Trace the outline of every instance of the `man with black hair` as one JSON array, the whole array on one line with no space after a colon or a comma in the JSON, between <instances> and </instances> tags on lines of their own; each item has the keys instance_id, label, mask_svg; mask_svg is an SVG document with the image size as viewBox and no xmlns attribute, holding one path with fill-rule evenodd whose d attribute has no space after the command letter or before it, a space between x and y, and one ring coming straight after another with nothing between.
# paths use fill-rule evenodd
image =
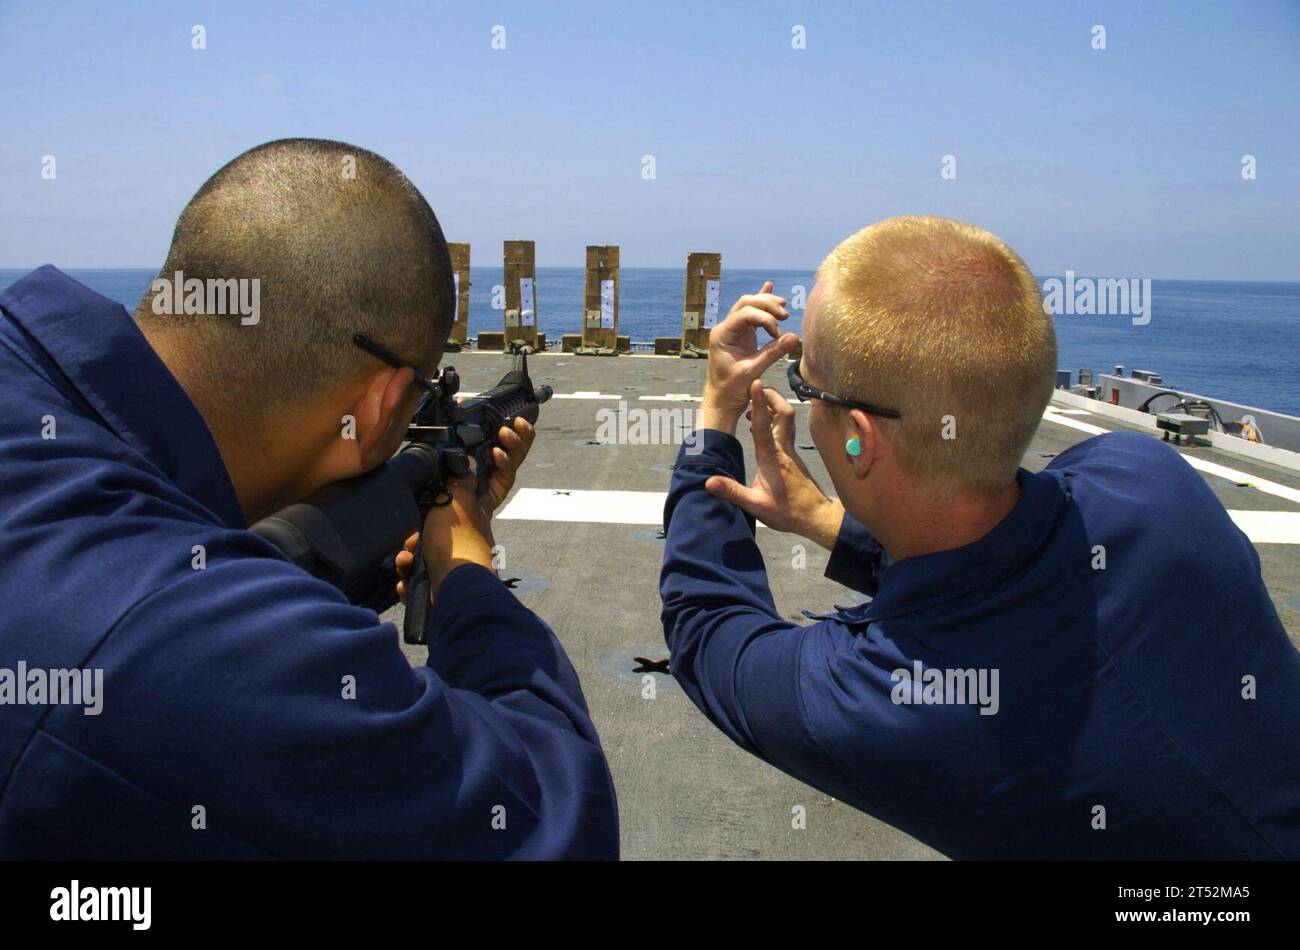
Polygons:
<instances>
[{"instance_id":1,"label":"man with black hair","mask_svg":"<svg viewBox=\"0 0 1300 950\"><path fill-rule=\"evenodd\" d=\"M397 450L419 397L414 371L433 372L450 328L454 289L448 250L434 212L402 173L378 155L338 142L298 139L267 143L232 160L199 190L178 221L168 260L134 316L47 265L0 295L0 581L0 670L96 672L94 702L55 704L27 689L28 676L0 678L0 857L611 858L617 855L617 815L610 775L573 668L551 631L507 590L492 570L491 510L503 500L534 436L526 421L503 431L489 492L476 499L472 485L453 485L453 504L431 511L422 535L433 595L427 666L412 670L399 649L395 629L289 563L246 526L328 484L372 470ZM395 369L352 343L360 333L408 361Z\"/></svg>"}]
</instances>

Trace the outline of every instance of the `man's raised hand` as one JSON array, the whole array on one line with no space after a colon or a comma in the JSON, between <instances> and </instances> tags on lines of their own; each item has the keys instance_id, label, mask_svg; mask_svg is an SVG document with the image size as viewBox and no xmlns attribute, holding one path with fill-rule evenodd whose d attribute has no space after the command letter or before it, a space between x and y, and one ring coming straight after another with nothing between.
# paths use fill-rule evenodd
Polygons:
<instances>
[{"instance_id":1,"label":"man's raised hand","mask_svg":"<svg viewBox=\"0 0 1300 950\"><path fill-rule=\"evenodd\" d=\"M712 428L734 433L735 426L749 401L750 385L778 360L792 352L799 340L793 333L781 334L778 321L787 319L786 300L772 293L772 282L767 280L756 294L742 296L737 300L725 320L712 328L709 338L708 378L701 403L700 428ZM757 332L760 327L773 339L759 347Z\"/></svg>"},{"instance_id":2,"label":"man's raised hand","mask_svg":"<svg viewBox=\"0 0 1300 950\"><path fill-rule=\"evenodd\" d=\"M738 506L771 528L801 535L828 549L833 548L844 514L843 505L823 493L798 455L795 446L795 410L779 392L763 387L761 381L755 380L750 389L750 419L758 471L750 488L726 476L711 476L704 485L709 493Z\"/></svg>"}]
</instances>

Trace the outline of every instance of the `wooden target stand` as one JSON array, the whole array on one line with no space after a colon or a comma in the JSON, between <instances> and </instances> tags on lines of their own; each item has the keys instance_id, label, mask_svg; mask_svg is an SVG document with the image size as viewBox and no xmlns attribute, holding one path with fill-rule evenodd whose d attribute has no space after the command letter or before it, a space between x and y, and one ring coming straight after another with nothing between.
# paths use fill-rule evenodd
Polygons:
<instances>
[{"instance_id":1,"label":"wooden target stand","mask_svg":"<svg viewBox=\"0 0 1300 950\"><path fill-rule=\"evenodd\" d=\"M614 245L588 245L586 251L586 270L584 288L584 312L581 346L577 351L578 355L614 356L618 351L619 248Z\"/></svg>"},{"instance_id":2,"label":"wooden target stand","mask_svg":"<svg viewBox=\"0 0 1300 950\"><path fill-rule=\"evenodd\" d=\"M707 358L709 331L718 323L721 273L721 253L691 252L687 258L681 341L679 355L684 358Z\"/></svg>"},{"instance_id":3,"label":"wooden target stand","mask_svg":"<svg viewBox=\"0 0 1300 950\"><path fill-rule=\"evenodd\" d=\"M539 352L543 348L539 340L537 312L537 294L535 270L535 241L504 241L505 310L504 315L504 347L507 351L517 340Z\"/></svg>"},{"instance_id":4,"label":"wooden target stand","mask_svg":"<svg viewBox=\"0 0 1300 950\"><path fill-rule=\"evenodd\" d=\"M454 307L453 320L447 343L447 350L454 351L466 347L468 343L469 295L470 291L470 245L463 243L448 243L454 279Z\"/></svg>"}]
</instances>

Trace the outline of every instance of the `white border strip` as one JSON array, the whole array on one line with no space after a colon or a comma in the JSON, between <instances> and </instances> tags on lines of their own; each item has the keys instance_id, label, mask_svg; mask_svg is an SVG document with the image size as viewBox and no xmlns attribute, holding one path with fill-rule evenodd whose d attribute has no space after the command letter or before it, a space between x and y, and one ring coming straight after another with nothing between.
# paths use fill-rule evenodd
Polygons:
<instances>
[{"instance_id":1,"label":"white border strip","mask_svg":"<svg viewBox=\"0 0 1300 950\"><path fill-rule=\"evenodd\" d=\"M667 492L640 491L520 488L496 518L503 520L638 525L661 525ZM1241 510L1231 510L1227 513L1253 544L1300 544L1300 512Z\"/></svg>"},{"instance_id":2,"label":"white border strip","mask_svg":"<svg viewBox=\"0 0 1300 950\"><path fill-rule=\"evenodd\" d=\"M1111 431L1102 427L1080 421L1061 414L1050 406L1044 412L1042 418L1047 421L1094 435L1104 434Z\"/></svg>"},{"instance_id":3,"label":"white border strip","mask_svg":"<svg viewBox=\"0 0 1300 950\"><path fill-rule=\"evenodd\" d=\"M1300 504L1300 490L1261 478L1257 476L1204 460L1194 456L1180 453L1193 468L1205 474L1211 475L1237 483L1243 483L1262 492Z\"/></svg>"},{"instance_id":4,"label":"white border strip","mask_svg":"<svg viewBox=\"0 0 1300 950\"><path fill-rule=\"evenodd\" d=\"M527 488L520 488L495 518L505 520L518 520L643 525L661 525L667 492Z\"/></svg>"},{"instance_id":5,"label":"white border strip","mask_svg":"<svg viewBox=\"0 0 1300 950\"><path fill-rule=\"evenodd\" d=\"M1253 544L1300 544L1300 512L1289 512L1246 510L1229 510L1229 514L1234 522L1246 535Z\"/></svg>"},{"instance_id":6,"label":"white border strip","mask_svg":"<svg viewBox=\"0 0 1300 950\"><path fill-rule=\"evenodd\" d=\"M1239 470L1208 461L1194 455L1178 452L1192 468L1204 474L1220 478L1238 484L1244 484L1257 490L1295 503L1300 504L1300 490ZM1102 434L1112 431L1089 423L1085 423L1063 415L1057 410L1049 406L1042 416L1044 420L1094 435Z\"/></svg>"}]
</instances>

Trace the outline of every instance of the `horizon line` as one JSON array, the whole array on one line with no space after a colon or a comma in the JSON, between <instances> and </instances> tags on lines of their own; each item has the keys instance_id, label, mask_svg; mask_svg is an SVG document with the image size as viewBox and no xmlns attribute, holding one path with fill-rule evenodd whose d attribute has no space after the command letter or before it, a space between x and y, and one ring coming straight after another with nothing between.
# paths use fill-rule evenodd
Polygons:
<instances>
[{"instance_id":1,"label":"horizon line","mask_svg":"<svg viewBox=\"0 0 1300 950\"><path fill-rule=\"evenodd\" d=\"M1154 276L1118 277L1110 275L1084 274L1074 272L1076 277L1087 279L1143 279L1197 283L1286 284L1300 284L1300 277L1292 279L1263 278L1183 277ZM157 267L129 266L63 266L52 264L62 271L129 271L160 272ZM775 273L803 272L815 275L816 267L774 267L734 266L730 270L745 271L769 271ZM620 265L620 270L684 270L684 262L680 265ZM578 271L585 270L585 265L536 264L537 269L566 269ZM51 262L28 266L2 266L0 271L14 271L31 272ZM1063 277L1066 272L1056 273L1034 274L1035 279ZM471 264L471 268L504 268L503 264ZM724 264L723 273L724 278L728 269Z\"/></svg>"}]
</instances>

